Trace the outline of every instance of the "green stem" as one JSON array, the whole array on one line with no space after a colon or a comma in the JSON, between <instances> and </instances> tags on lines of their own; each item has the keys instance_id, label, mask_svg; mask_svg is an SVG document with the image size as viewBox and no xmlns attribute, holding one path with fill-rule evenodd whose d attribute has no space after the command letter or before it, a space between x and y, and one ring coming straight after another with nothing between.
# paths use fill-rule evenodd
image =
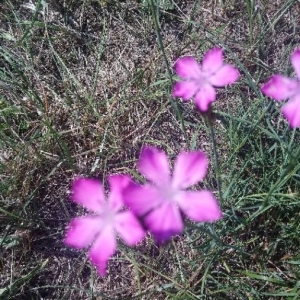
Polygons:
<instances>
[{"instance_id":1,"label":"green stem","mask_svg":"<svg viewBox=\"0 0 300 300\"><path fill-rule=\"evenodd\" d=\"M207 120L208 126L209 126L212 144L214 160L214 166L216 174L216 178L219 196L219 200L222 205L223 202L222 195L222 191L221 176L219 164L219 159L217 151L215 135L214 128L212 122L209 120Z\"/></svg>"},{"instance_id":2,"label":"green stem","mask_svg":"<svg viewBox=\"0 0 300 300\"><path fill-rule=\"evenodd\" d=\"M160 26L157 13L156 13L154 1L153 0L149 0L151 10L154 22L155 29L158 41L158 43L159 47L162 52L164 60L164 62L166 66L169 78L172 86L174 85L174 81L173 81L171 69L167 58L162 39L160 31ZM186 133L184 121L178 103L172 99L172 95L169 98L172 106L177 116L180 121L182 131L184 135L186 142L188 143L187 135Z\"/></svg>"}]
</instances>

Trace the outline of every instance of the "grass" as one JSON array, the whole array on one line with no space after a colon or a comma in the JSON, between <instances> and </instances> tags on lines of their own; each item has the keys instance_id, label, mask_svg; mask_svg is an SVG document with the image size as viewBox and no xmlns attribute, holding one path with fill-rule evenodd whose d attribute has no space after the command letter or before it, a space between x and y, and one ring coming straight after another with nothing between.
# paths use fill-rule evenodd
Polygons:
<instances>
[{"instance_id":1,"label":"grass","mask_svg":"<svg viewBox=\"0 0 300 300\"><path fill-rule=\"evenodd\" d=\"M293 74L289 58L299 39L299 2L294 0L282 2L266 1L166 1L161 0L137 1L70 1L63 5L58 1L37 1L33 7L13 0L4 0L0 5L0 202L0 240L1 262L0 299L289 299L300 299L299 209L300 165L299 130L291 130L282 116L278 105L263 97L259 87L273 73ZM218 195L210 131L191 103L184 104L169 97L175 77L171 67L178 56L193 55L200 60L206 50L216 45L225 49L226 60L236 65L242 73L237 85L218 91L218 99L213 105L216 119L214 126L222 187L222 206L224 218L216 224L188 224L184 235L173 239L168 245L158 248L149 237L136 247L131 249L120 243L119 252L110 260L107 278L99 278L87 259L85 252L67 248L62 242L66 227L71 218L83 212L68 200L70 183L79 174L105 179L107 174L126 173L138 177L136 163L141 147L146 144L156 145L166 150L171 157L183 149L203 149L211 158L211 167L204 184Z\"/></svg>"}]
</instances>

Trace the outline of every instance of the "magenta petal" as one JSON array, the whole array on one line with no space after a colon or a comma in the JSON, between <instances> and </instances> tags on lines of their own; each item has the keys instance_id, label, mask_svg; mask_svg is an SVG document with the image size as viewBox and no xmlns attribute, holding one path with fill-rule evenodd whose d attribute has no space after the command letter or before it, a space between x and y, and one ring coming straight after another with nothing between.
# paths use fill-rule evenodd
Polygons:
<instances>
[{"instance_id":1,"label":"magenta petal","mask_svg":"<svg viewBox=\"0 0 300 300\"><path fill-rule=\"evenodd\" d=\"M93 179L76 178L73 182L71 199L75 202L83 206L89 210L96 212L101 212L103 204L105 203L105 196L104 192L103 187L100 181Z\"/></svg>"},{"instance_id":2,"label":"magenta petal","mask_svg":"<svg viewBox=\"0 0 300 300\"><path fill-rule=\"evenodd\" d=\"M155 187L147 184L142 186L134 183L131 183L126 189L123 194L124 198L124 203L129 207L132 212L138 216L142 216L151 210L159 205L163 200L159 190Z\"/></svg>"},{"instance_id":3,"label":"magenta petal","mask_svg":"<svg viewBox=\"0 0 300 300\"><path fill-rule=\"evenodd\" d=\"M130 246L135 245L144 237L145 233L141 225L135 216L129 211L124 211L126 212L119 213L116 218L118 218L116 220L115 229L117 232L125 242L126 244Z\"/></svg>"},{"instance_id":4,"label":"magenta petal","mask_svg":"<svg viewBox=\"0 0 300 300\"><path fill-rule=\"evenodd\" d=\"M300 127L300 95L299 95L295 97L294 97L287 103L282 107L282 112L283 114L287 119L289 123L292 128Z\"/></svg>"},{"instance_id":5,"label":"magenta petal","mask_svg":"<svg viewBox=\"0 0 300 300\"><path fill-rule=\"evenodd\" d=\"M300 79L300 49L295 50L291 57L291 61L294 68L296 72L298 78Z\"/></svg>"},{"instance_id":6,"label":"magenta petal","mask_svg":"<svg viewBox=\"0 0 300 300\"><path fill-rule=\"evenodd\" d=\"M192 152L181 152L177 157L174 167L174 172L173 177L172 186L177 189L182 189L186 188L195 184L204 178L206 174L208 165L208 161L206 156L203 152L199 151Z\"/></svg>"},{"instance_id":7,"label":"magenta petal","mask_svg":"<svg viewBox=\"0 0 300 300\"><path fill-rule=\"evenodd\" d=\"M213 73L215 73L218 69L222 67L223 63L222 50L219 48L214 48L210 50L205 53L202 63L202 69L208 76Z\"/></svg>"},{"instance_id":8,"label":"magenta petal","mask_svg":"<svg viewBox=\"0 0 300 300\"><path fill-rule=\"evenodd\" d=\"M182 77L184 79L194 79L199 78L200 75L201 77L201 73L200 66L194 58L190 56L185 57L181 58L180 58L176 61L175 66L175 70L178 76Z\"/></svg>"},{"instance_id":9,"label":"magenta petal","mask_svg":"<svg viewBox=\"0 0 300 300\"><path fill-rule=\"evenodd\" d=\"M102 224L102 220L100 218L96 217L80 217L74 219L70 222L68 231L67 231L64 243L70 246L77 248L83 248L89 246L92 242L101 229Z\"/></svg>"},{"instance_id":10,"label":"magenta petal","mask_svg":"<svg viewBox=\"0 0 300 300\"><path fill-rule=\"evenodd\" d=\"M153 235L157 243L161 243L169 239L174 235L180 234L183 229L183 223L181 215L177 205L171 202L165 202L158 208L149 213L145 218L145 222L146 226Z\"/></svg>"},{"instance_id":11,"label":"magenta petal","mask_svg":"<svg viewBox=\"0 0 300 300\"><path fill-rule=\"evenodd\" d=\"M97 267L98 271L98 273L102 276L104 276L106 272L107 264L108 259L115 253L116 249L116 241L115 234L112 227L110 226L106 226L101 232L95 241L95 242L91 248L89 254L90 259L93 264Z\"/></svg>"},{"instance_id":12,"label":"magenta petal","mask_svg":"<svg viewBox=\"0 0 300 300\"><path fill-rule=\"evenodd\" d=\"M297 81L288 78L281 75L273 75L267 83L263 85L261 89L264 94L278 101L287 99L288 98L295 94L297 86Z\"/></svg>"},{"instance_id":13,"label":"magenta petal","mask_svg":"<svg viewBox=\"0 0 300 300\"><path fill-rule=\"evenodd\" d=\"M181 193L179 198L177 200L178 205L182 210L191 220L199 222L210 222L219 220L222 216L221 210L217 201L211 192L207 190L197 191L198 192L189 191Z\"/></svg>"},{"instance_id":14,"label":"magenta petal","mask_svg":"<svg viewBox=\"0 0 300 300\"><path fill-rule=\"evenodd\" d=\"M214 87L209 84L205 84L207 85L203 85L200 90L196 93L195 98L195 102L198 108L201 112L206 112L209 108L210 104L216 99L216 95Z\"/></svg>"},{"instance_id":15,"label":"magenta petal","mask_svg":"<svg viewBox=\"0 0 300 300\"><path fill-rule=\"evenodd\" d=\"M197 85L196 81L183 81L179 82L176 82L174 86L173 93L172 92L173 97L180 97L184 99L182 100L188 100L194 96L197 91L200 87L201 86Z\"/></svg>"},{"instance_id":16,"label":"magenta petal","mask_svg":"<svg viewBox=\"0 0 300 300\"><path fill-rule=\"evenodd\" d=\"M130 177L126 175L113 175L109 177L110 190L109 201L109 203L110 207L114 209L114 211L118 211L120 209L124 206L123 199L123 193L125 189L129 184L130 180Z\"/></svg>"},{"instance_id":17,"label":"magenta petal","mask_svg":"<svg viewBox=\"0 0 300 300\"><path fill-rule=\"evenodd\" d=\"M141 154L139 161L139 170L146 178L159 186L162 185L170 183L170 172L168 159L165 153L161 151L154 147L144 147Z\"/></svg>"},{"instance_id":18,"label":"magenta petal","mask_svg":"<svg viewBox=\"0 0 300 300\"><path fill-rule=\"evenodd\" d=\"M231 65L224 65L222 67L209 77L209 82L214 86L218 87L222 87L226 85L234 83L238 78L240 74L239 73L237 69Z\"/></svg>"}]
</instances>

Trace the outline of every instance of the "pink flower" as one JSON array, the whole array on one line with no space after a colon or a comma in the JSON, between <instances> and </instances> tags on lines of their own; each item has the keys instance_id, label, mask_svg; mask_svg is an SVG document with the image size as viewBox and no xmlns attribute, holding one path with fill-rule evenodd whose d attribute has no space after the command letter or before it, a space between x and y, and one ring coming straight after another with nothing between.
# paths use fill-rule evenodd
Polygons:
<instances>
[{"instance_id":1,"label":"pink flower","mask_svg":"<svg viewBox=\"0 0 300 300\"><path fill-rule=\"evenodd\" d=\"M264 94L272 98L277 101L281 101L289 98L291 100L282 107L282 112L288 121L291 127L295 128L300 126L300 64L300 48L292 53L291 60L292 64L296 72L298 79L291 79L281 75L273 75L267 83L263 85L261 89Z\"/></svg>"},{"instance_id":2,"label":"pink flower","mask_svg":"<svg viewBox=\"0 0 300 300\"><path fill-rule=\"evenodd\" d=\"M146 184L143 186L133 183L129 184L124 192L124 201L136 215L144 217L144 221L146 226L153 235L158 243L164 242L173 235L182 233L184 227L181 212L187 215L191 220L200 222L215 221L221 219L221 212L217 201L209 190L195 191L187 191L185 189L195 184L206 176L208 161L204 153L199 151L189 152L181 152L177 157L174 168L173 176L171 176L168 160L166 154L153 147L145 147L142 152L139 162L139 169L152 184Z\"/></svg>"},{"instance_id":3,"label":"pink flower","mask_svg":"<svg viewBox=\"0 0 300 300\"><path fill-rule=\"evenodd\" d=\"M100 181L92 179L87 179L81 178L77 179L73 182L72 193L72 200L96 214L76 218L71 221L64 242L68 245L77 248L84 248L88 246L94 241L89 253L90 260L94 263L97 268L100 275L105 275L108 260L116 251L116 232L120 235L127 245L131 246L136 244L143 238L145 233L136 217L129 211L122 210L123 204L121 195L122 191L129 182L129 177L117 175L109 177L111 192L107 203L105 200L105 195L103 187Z\"/></svg>"},{"instance_id":4,"label":"pink flower","mask_svg":"<svg viewBox=\"0 0 300 300\"><path fill-rule=\"evenodd\" d=\"M202 66L192 57L189 56L178 59L175 64L175 68L177 75L186 80L175 83L173 91L173 97L182 97L185 101L195 96L195 102L200 111L204 112L208 110L210 105L216 98L216 92L214 87L222 87L226 85L234 83L239 78L239 72L235 67L229 64L223 64L222 50L218 48L213 48L204 55Z\"/></svg>"}]
</instances>

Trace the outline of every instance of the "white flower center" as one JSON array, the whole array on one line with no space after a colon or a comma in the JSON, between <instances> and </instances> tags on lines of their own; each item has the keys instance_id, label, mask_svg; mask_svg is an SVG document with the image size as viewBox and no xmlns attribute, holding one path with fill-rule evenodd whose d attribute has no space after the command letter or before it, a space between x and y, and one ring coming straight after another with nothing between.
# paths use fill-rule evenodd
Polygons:
<instances>
[{"instance_id":1,"label":"white flower center","mask_svg":"<svg viewBox=\"0 0 300 300\"><path fill-rule=\"evenodd\" d=\"M176 189L171 186L166 186L168 187L160 187L160 190L162 197L165 201L174 202L176 203L177 202L177 198L180 194L180 190Z\"/></svg>"},{"instance_id":2,"label":"white flower center","mask_svg":"<svg viewBox=\"0 0 300 300\"><path fill-rule=\"evenodd\" d=\"M113 225L115 221L115 217L117 213L116 211L111 208L107 205L106 205L101 214L101 216L103 219L105 224L109 224Z\"/></svg>"},{"instance_id":3,"label":"white flower center","mask_svg":"<svg viewBox=\"0 0 300 300\"><path fill-rule=\"evenodd\" d=\"M210 84L209 81L208 77L209 78L208 74L202 73L201 74L197 80L197 84L199 88L200 89L207 84Z\"/></svg>"}]
</instances>

